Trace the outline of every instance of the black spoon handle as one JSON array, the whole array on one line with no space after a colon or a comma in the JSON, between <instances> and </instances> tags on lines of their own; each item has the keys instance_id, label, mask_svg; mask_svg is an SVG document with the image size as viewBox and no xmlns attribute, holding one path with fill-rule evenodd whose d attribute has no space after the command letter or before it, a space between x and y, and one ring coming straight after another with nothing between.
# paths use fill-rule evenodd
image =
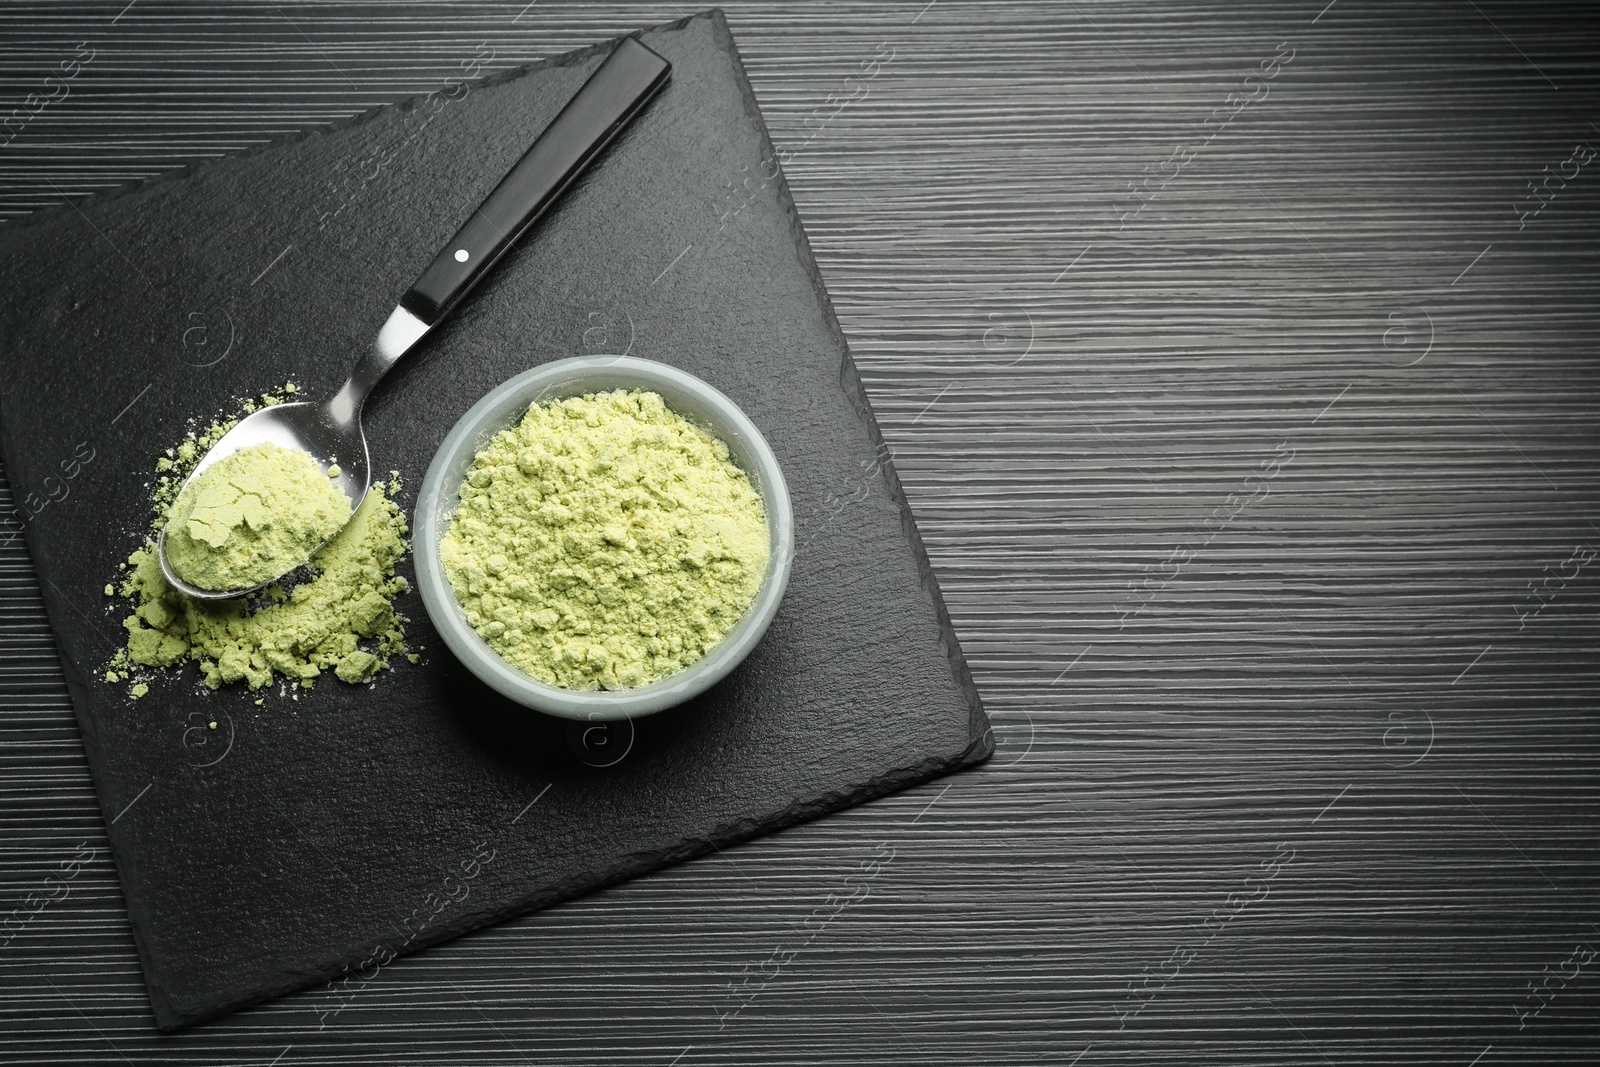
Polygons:
<instances>
[{"instance_id":1,"label":"black spoon handle","mask_svg":"<svg viewBox=\"0 0 1600 1067\"><path fill-rule=\"evenodd\" d=\"M438 322L587 167L668 80L671 64L633 37L619 44L434 260L402 299L400 305L430 326Z\"/></svg>"}]
</instances>

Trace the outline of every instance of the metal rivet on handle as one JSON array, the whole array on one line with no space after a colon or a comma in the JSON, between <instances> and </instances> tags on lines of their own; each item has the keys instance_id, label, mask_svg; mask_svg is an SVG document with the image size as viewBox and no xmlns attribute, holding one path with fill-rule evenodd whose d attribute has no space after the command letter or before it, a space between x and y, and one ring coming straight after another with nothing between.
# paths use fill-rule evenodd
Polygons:
<instances>
[{"instance_id":1,"label":"metal rivet on handle","mask_svg":"<svg viewBox=\"0 0 1600 1067\"><path fill-rule=\"evenodd\" d=\"M454 257L457 262L466 262L469 258L469 252L464 249L459 249L454 253Z\"/></svg>"}]
</instances>

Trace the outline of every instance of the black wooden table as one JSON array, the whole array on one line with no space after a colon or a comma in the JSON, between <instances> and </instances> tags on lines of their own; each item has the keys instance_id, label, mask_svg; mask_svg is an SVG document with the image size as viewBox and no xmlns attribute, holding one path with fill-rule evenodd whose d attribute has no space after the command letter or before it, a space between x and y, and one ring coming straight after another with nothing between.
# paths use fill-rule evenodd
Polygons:
<instances>
[{"instance_id":1,"label":"black wooden table","mask_svg":"<svg viewBox=\"0 0 1600 1067\"><path fill-rule=\"evenodd\" d=\"M334 1016L312 990L173 1036L155 1034L97 806L22 542L0 548L0 917L21 915L0 936L0 1063L247 1064L1412 1064L1591 1063L1600 1058L1600 722L1600 315L1600 26L1594 4L1278 0L1229 3L823 1L729 6L730 20L939 577L1001 746L988 766L499 926L391 965ZM0 142L0 214L11 216L439 87L477 61L486 73L690 13L676 4L171 4L109 0L96 4L12 3L1 10ZM774 947L870 857L893 859L794 959L774 960ZM734 988L761 990L737 1015Z\"/></svg>"}]
</instances>

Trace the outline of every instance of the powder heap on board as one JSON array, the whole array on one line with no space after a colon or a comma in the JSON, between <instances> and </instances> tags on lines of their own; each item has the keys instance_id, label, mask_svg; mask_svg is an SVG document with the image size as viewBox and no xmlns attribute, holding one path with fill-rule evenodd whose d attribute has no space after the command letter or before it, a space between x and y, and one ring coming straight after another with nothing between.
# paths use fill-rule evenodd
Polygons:
<instances>
[{"instance_id":1,"label":"powder heap on board","mask_svg":"<svg viewBox=\"0 0 1600 1067\"><path fill-rule=\"evenodd\" d=\"M680 671L712 649L741 617L757 593L768 559L768 535L763 501L721 440L672 411L656 392L618 390L532 405L519 423L499 433L476 456L440 550L444 570L470 623L506 661L539 680L572 689L634 688Z\"/></svg>"},{"instance_id":2,"label":"powder heap on board","mask_svg":"<svg viewBox=\"0 0 1600 1067\"><path fill-rule=\"evenodd\" d=\"M104 676L109 683L130 682L130 697L146 696L156 668L176 668L193 659L210 688L243 681L254 691L280 678L309 688L326 669L344 682L363 682L389 666L391 656L404 651L404 621L392 603L409 585L393 571L408 549L406 519L392 498L400 489L398 474L371 487L362 505L339 534L309 560L309 577L290 588L277 582L251 598L217 603L195 601L172 589L161 575L154 536L165 524L185 479L203 456L238 420L228 417L192 433L157 461L158 475L152 487L153 523L143 545L130 555L117 582L106 586L106 596L125 598L132 610L123 620L127 644L112 656ZM244 404L246 413L281 401L296 390L292 384Z\"/></svg>"},{"instance_id":3,"label":"powder heap on board","mask_svg":"<svg viewBox=\"0 0 1600 1067\"><path fill-rule=\"evenodd\" d=\"M234 451L203 470L183 489L169 511L165 542L168 561L179 577L197 588L221 591L247 589L276 578L297 567L350 520L351 502L309 453L264 442Z\"/></svg>"},{"instance_id":4,"label":"powder heap on board","mask_svg":"<svg viewBox=\"0 0 1600 1067\"><path fill-rule=\"evenodd\" d=\"M392 600L408 587L404 578L394 576L394 565L406 552L404 517L379 484L372 487L351 522L309 561L313 576L286 592L280 584L267 587L263 605L253 610L246 600L200 603L172 589L162 575L153 542L130 555L129 572L118 592L137 606L124 621L128 642L109 667L115 675L132 665L169 668L195 659L207 684L213 688L242 680L257 690L281 675L308 688L324 669L346 682L364 681L388 664L388 657L403 649L402 619L393 611Z\"/></svg>"}]
</instances>

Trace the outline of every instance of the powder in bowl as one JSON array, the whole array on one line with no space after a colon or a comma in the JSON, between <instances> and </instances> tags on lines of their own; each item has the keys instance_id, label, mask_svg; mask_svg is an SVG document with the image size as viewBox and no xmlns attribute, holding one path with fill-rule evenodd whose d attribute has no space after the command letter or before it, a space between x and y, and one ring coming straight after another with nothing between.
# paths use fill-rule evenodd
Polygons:
<instances>
[{"instance_id":1,"label":"powder in bowl","mask_svg":"<svg viewBox=\"0 0 1600 1067\"><path fill-rule=\"evenodd\" d=\"M769 553L765 510L760 496L720 439L676 413L655 392L620 389L531 405L519 423L498 433L475 457L439 549L444 572L471 626L510 664L545 683L580 690L635 688L681 671L713 649L743 615L759 589Z\"/></svg>"},{"instance_id":2,"label":"powder in bowl","mask_svg":"<svg viewBox=\"0 0 1600 1067\"><path fill-rule=\"evenodd\" d=\"M309 453L262 442L233 452L202 471L184 488L170 509L166 533L166 556L176 574L195 587L219 591L247 589L273 579L298 566L349 522L352 511L349 500Z\"/></svg>"}]
</instances>

